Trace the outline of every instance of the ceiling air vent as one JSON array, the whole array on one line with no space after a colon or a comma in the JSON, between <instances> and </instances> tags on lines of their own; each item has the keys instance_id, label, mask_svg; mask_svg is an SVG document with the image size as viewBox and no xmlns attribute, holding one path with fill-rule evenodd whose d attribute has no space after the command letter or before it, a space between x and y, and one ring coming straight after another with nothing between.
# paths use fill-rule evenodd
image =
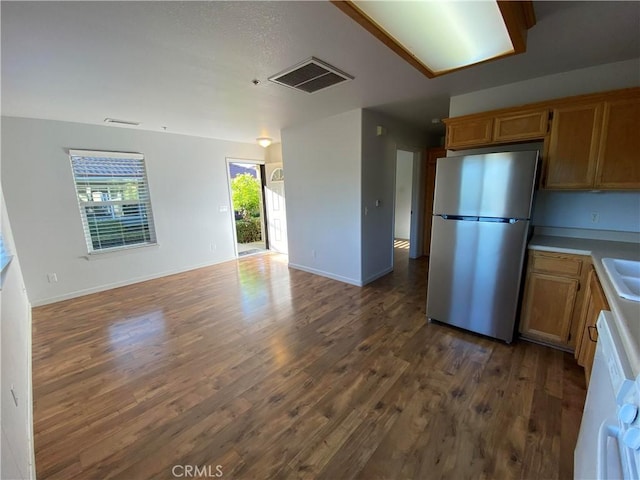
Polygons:
<instances>
[{"instance_id":1,"label":"ceiling air vent","mask_svg":"<svg viewBox=\"0 0 640 480\"><path fill-rule=\"evenodd\" d=\"M269 78L272 82L309 93L313 93L345 81L351 80L355 78L326 63L318 59L311 57L311 58L279 73Z\"/></svg>"}]
</instances>

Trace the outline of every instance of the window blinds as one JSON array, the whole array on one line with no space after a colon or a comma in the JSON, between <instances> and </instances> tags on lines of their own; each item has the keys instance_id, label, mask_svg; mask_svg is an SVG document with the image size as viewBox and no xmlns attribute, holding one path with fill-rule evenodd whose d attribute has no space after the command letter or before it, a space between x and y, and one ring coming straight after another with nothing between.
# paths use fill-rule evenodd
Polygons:
<instances>
[{"instance_id":1,"label":"window blinds","mask_svg":"<svg viewBox=\"0 0 640 480\"><path fill-rule=\"evenodd\" d=\"M69 150L76 191L88 249L89 253L100 251L126 248L148 244L156 244L156 238L144 158L142 154L132 153Z\"/></svg>"}]
</instances>

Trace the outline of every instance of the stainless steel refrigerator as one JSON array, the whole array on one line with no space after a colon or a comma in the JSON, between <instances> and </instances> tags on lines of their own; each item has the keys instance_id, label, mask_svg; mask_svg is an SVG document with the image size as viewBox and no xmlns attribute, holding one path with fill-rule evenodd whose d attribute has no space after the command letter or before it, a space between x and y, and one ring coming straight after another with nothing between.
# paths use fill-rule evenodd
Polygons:
<instances>
[{"instance_id":1,"label":"stainless steel refrigerator","mask_svg":"<svg viewBox=\"0 0 640 480\"><path fill-rule=\"evenodd\" d=\"M503 340L508 343L512 342L518 304L524 256L528 235L538 159L537 150L441 158L437 160L435 193L427 297L427 318Z\"/></svg>"}]
</instances>

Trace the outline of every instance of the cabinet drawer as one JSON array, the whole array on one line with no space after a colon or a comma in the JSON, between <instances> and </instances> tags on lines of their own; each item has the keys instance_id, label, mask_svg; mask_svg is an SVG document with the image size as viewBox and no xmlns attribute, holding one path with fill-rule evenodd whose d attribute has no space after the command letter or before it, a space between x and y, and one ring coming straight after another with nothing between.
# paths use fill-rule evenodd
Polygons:
<instances>
[{"instance_id":1,"label":"cabinet drawer","mask_svg":"<svg viewBox=\"0 0 640 480\"><path fill-rule=\"evenodd\" d=\"M579 277L581 274L583 265L583 261L579 256L571 257L559 256L534 252L531 265L532 270L539 272L551 273L556 274L575 277Z\"/></svg>"}]
</instances>

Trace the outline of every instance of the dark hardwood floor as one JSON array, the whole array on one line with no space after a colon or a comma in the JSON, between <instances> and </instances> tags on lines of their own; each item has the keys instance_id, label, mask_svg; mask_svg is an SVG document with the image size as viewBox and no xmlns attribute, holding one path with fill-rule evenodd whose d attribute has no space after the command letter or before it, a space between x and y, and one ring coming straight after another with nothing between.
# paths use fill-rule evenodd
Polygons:
<instances>
[{"instance_id":1,"label":"dark hardwood floor","mask_svg":"<svg viewBox=\"0 0 640 480\"><path fill-rule=\"evenodd\" d=\"M286 258L270 253L33 309L33 373L36 464L38 479L129 479L205 477L237 479L295 478L361 479L572 479L573 452L585 396L584 376L570 354L523 342L510 345L425 321L427 259L409 260L407 250L396 249L396 271L363 289L287 268Z\"/></svg>"}]
</instances>

